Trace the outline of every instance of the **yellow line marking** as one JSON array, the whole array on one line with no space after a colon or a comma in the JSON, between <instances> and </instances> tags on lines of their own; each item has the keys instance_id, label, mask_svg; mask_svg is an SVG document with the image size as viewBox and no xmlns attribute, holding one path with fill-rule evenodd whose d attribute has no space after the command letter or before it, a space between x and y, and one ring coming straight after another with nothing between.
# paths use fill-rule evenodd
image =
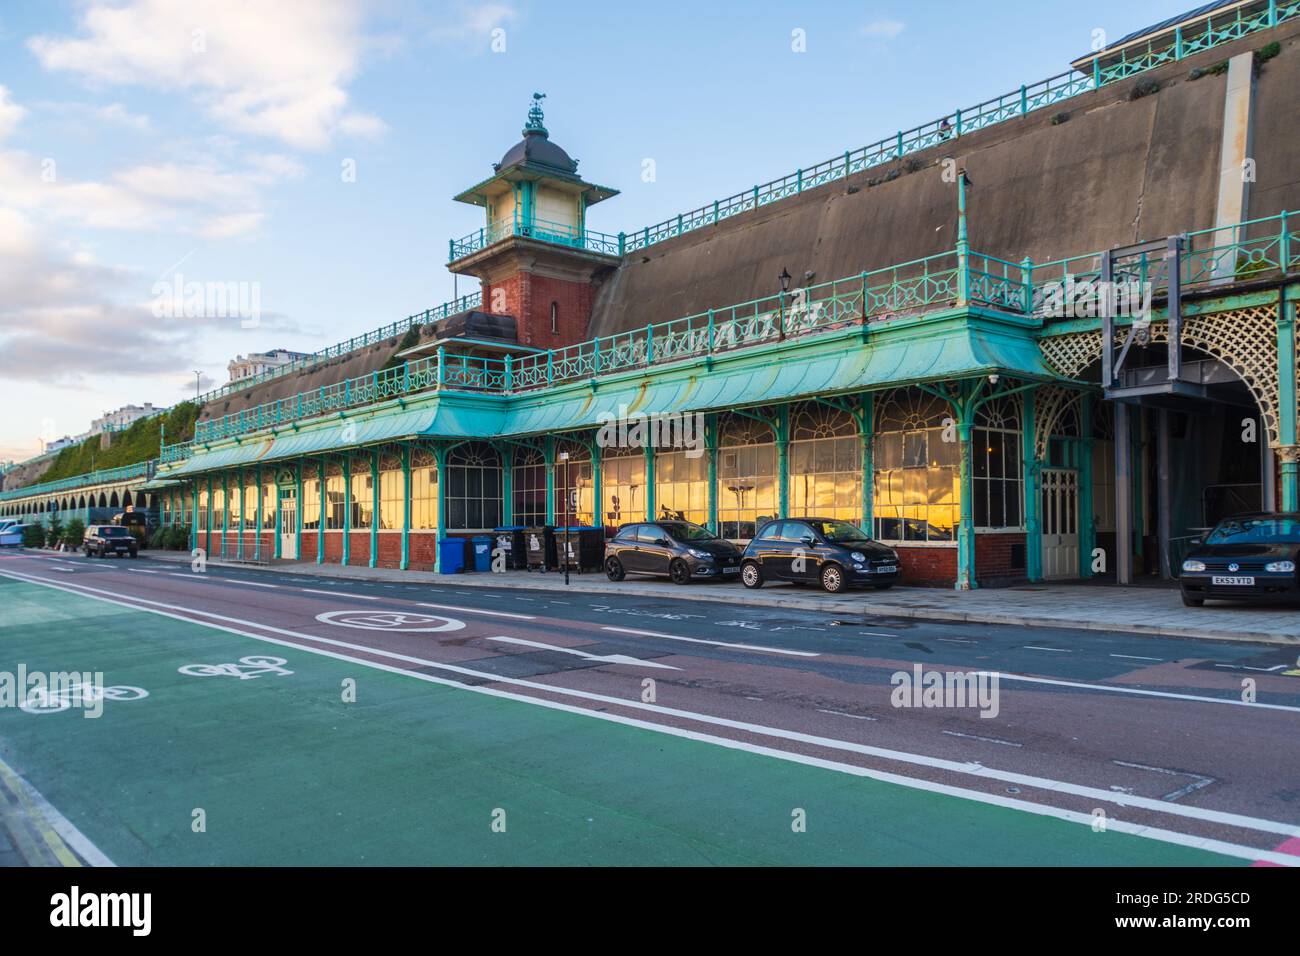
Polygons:
<instances>
[{"instance_id":1,"label":"yellow line marking","mask_svg":"<svg viewBox=\"0 0 1300 956\"><path fill-rule=\"evenodd\" d=\"M23 811L22 820L31 824L60 865L67 867L81 867L82 863L50 825L38 808L33 805L26 795L26 789L18 775L2 760L0 760L0 783L14 798ZM38 863L23 853L30 863ZM11 831L17 839L18 834L15 830Z\"/></svg>"}]
</instances>

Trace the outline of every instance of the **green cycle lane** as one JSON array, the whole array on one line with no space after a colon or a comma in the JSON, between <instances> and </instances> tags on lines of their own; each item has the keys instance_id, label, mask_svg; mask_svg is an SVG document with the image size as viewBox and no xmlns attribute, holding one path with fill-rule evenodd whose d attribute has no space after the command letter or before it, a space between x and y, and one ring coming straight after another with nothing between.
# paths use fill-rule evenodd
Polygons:
<instances>
[{"instance_id":1,"label":"green cycle lane","mask_svg":"<svg viewBox=\"0 0 1300 956\"><path fill-rule=\"evenodd\" d=\"M79 708L40 714L0 707L0 755L118 865L575 864L653 865L768 864L799 865L1243 865L1239 859L949 796L460 689L27 583L0 577L0 672L103 671L105 685L144 688L148 697L105 701L102 717L87 720ZM266 673L253 679L182 674L185 665L233 663L250 656L285 658L289 675ZM356 680L356 702L343 700L347 679ZM795 809L806 813L806 831L795 832ZM195 810L202 810L205 832L194 832Z\"/></svg>"}]
</instances>

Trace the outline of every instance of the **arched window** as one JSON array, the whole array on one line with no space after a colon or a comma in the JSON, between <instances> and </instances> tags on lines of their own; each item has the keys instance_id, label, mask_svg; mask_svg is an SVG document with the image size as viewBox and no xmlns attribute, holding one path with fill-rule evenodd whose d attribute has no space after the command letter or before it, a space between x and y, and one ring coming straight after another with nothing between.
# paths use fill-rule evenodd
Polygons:
<instances>
[{"instance_id":1,"label":"arched window","mask_svg":"<svg viewBox=\"0 0 1300 956\"><path fill-rule=\"evenodd\" d=\"M410 451L411 485L411 529L416 530L436 529L438 517L438 476L435 456L428 449L421 447L413 447Z\"/></svg>"},{"instance_id":2,"label":"arched window","mask_svg":"<svg viewBox=\"0 0 1300 956\"><path fill-rule=\"evenodd\" d=\"M546 509L546 473L544 455L540 449L517 446L512 454L512 497L513 523L523 525L540 525L545 523Z\"/></svg>"},{"instance_id":3,"label":"arched window","mask_svg":"<svg viewBox=\"0 0 1300 956\"><path fill-rule=\"evenodd\" d=\"M971 441L974 524L982 528L1017 528L1022 525L1023 503L1023 466L1021 446L1021 398L1017 395L990 400L977 411Z\"/></svg>"},{"instance_id":4,"label":"arched window","mask_svg":"<svg viewBox=\"0 0 1300 956\"><path fill-rule=\"evenodd\" d=\"M594 481L590 450L584 442L563 439L556 442L554 484L555 490L554 515L557 524L564 520L572 525L590 525L595 523L594 496ZM569 456L567 466L562 456L566 452Z\"/></svg>"},{"instance_id":5,"label":"arched window","mask_svg":"<svg viewBox=\"0 0 1300 956\"><path fill-rule=\"evenodd\" d=\"M500 458L490 446L481 442L470 442L455 447L447 455L445 498L448 530L489 530L500 525L502 500L502 470Z\"/></svg>"},{"instance_id":6,"label":"arched window","mask_svg":"<svg viewBox=\"0 0 1300 956\"><path fill-rule=\"evenodd\" d=\"M778 490L777 459L774 433L769 426L747 415L727 413L719 418L719 446L717 454L717 495L719 527L718 532L721 537L736 540L748 540L754 536L757 525L767 518L776 517Z\"/></svg>"},{"instance_id":7,"label":"arched window","mask_svg":"<svg viewBox=\"0 0 1300 956\"><path fill-rule=\"evenodd\" d=\"M646 520L646 462L643 448L637 447L607 446L602 450L602 509L605 525L616 528L626 523Z\"/></svg>"},{"instance_id":8,"label":"arched window","mask_svg":"<svg viewBox=\"0 0 1300 956\"><path fill-rule=\"evenodd\" d=\"M791 415L791 441L789 449L789 479L790 515L835 518L855 523L861 520L862 488L862 446L855 419L846 411L811 401L795 407Z\"/></svg>"},{"instance_id":9,"label":"arched window","mask_svg":"<svg viewBox=\"0 0 1300 956\"><path fill-rule=\"evenodd\" d=\"M400 453L393 449L381 454L379 463L380 501L379 526L380 530L400 530L404 525L405 503Z\"/></svg>"},{"instance_id":10,"label":"arched window","mask_svg":"<svg viewBox=\"0 0 1300 956\"><path fill-rule=\"evenodd\" d=\"M875 537L887 541L954 541L959 517L959 471L960 445L949 404L916 388L900 388L886 393L877 401L874 446L874 491Z\"/></svg>"}]
</instances>

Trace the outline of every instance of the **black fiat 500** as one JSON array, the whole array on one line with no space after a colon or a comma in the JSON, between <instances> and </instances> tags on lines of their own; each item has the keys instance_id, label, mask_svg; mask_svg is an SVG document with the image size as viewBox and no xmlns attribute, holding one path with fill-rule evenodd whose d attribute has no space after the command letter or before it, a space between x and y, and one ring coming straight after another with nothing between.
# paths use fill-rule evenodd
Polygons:
<instances>
[{"instance_id":1,"label":"black fiat 500","mask_svg":"<svg viewBox=\"0 0 1300 956\"><path fill-rule=\"evenodd\" d=\"M660 521L652 523L624 525L606 545L605 569L608 579L621 582L627 573L666 575L676 584L686 584L692 581L738 576L741 551L734 544L718 537L704 527L686 521Z\"/></svg>"},{"instance_id":2,"label":"black fiat 500","mask_svg":"<svg viewBox=\"0 0 1300 956\"><path fill-rule=\"evenodd\" d=\"M857 526L841 520L809 517L797 519L776 519L762 526L746 548L742 560L741 579L748 588L758 588L767 580L819 583L826 592L836 593L852 586L870 586L883 590L893 585L899 577L899 558L894 550L873 540Z\"/></svg>"},{"instance_id":3,"label":"black fiat 500","mask_svg":"<svg viewBox=\"0 0 1300 956\"><path fill-rule=\"evenodd\" d=\"M1181 567L1180 581L1183 604L1199 608L1208 599L1247 600L1295 600L1300 598L1300 581L1297 577L1297 566L1300 562L1300 514L1290 513L1241 515L1225 518L1202 539L1195 540Z\"/></svg>"}]
</instances>

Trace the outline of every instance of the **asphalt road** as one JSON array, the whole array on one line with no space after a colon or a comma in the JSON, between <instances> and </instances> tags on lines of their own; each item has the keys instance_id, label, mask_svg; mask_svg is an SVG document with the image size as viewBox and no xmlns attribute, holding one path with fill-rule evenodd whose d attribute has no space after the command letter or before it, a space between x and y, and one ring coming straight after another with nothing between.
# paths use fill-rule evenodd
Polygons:
<instances>
[{"instance_id":1,"label":"asphalt road","mask_svg":"<svg viewBox=\"0 0 1300 956\"><path fill-rule=\"evenodd\" d=\"M828 772L887 783L888 806L908 829L908 845L890 846L890 862L1023 862L1158 863L1179 847L1204 851L1208 862L1300 862L1300 678L1294 650L1272 646L1111 633L879 618L839 618L818 612L587 594L346 581L225 568L195 573L173 563L14 554L0 556L0 594L30 602L34 586L69 603L166 625L162 632L137 631L155 651L190 625L260 643L246 654L302 658L305 652L446 687L469 688L507 700L642 729L695 742L707 755L686 780L661 772L659 785L670 791L726 782L709 780L709 754L738 751L766 764L793 763L794 782ZM100 845L115 842L104 830L152 811L132 797L121 812L80 810L76 798L54 799L59 768L32 755L43 739L30 722L11 734L0 722L0 752ZM932 672L997 674L996 695L979 706L894 706L894 675ZM583 745L593 762L630 759L642 769L658 759L656 746L595 739ZM614 772L600 803L639 813L650 800L644 789L623 792ZM536 858L504 862L595 862L560 839L550 845L539 839ZM0 669L12 669L20 620L0 629ZM1065 838L1021 826L1047 819L1093 840L1076 848ZM1001 808L995 822L954 823L966 805ZM471 728L459 738L489 755L502 739ZM393 710L385 730L399 748L410 715ZM533 750L519 773L550 773L548 752ZM223 678L225 686L276 682L274 671ZM124 636L119 666L102 667L110 685L137 651ZM654 825L668 831L679 825L666 805ZM871 828L845 808L846 833ZM142 862L167 860L148 839ZM239 862L234 850L202 862ZM1135 835L1131 844L1094 833ZM1029 856L989 848L1020 845ZM582 758L556 752L552 764ZM700 862L669 854L663 862ZM953 847L968 840L969 856Z\"/></svg>"}]
</instances>

